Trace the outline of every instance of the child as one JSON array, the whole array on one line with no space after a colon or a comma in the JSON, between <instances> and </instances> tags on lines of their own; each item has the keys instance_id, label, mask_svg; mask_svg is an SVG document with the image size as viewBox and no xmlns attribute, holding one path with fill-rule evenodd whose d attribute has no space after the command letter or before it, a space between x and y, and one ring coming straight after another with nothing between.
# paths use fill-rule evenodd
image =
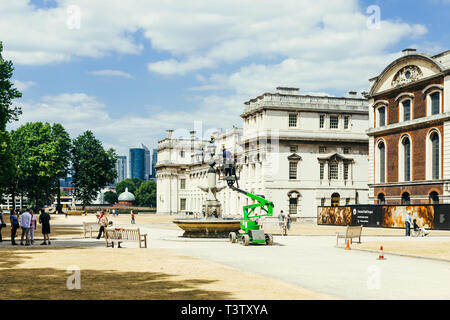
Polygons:
<instances>
[{"instance_id":1,"label":"child","mask_svg":"<svg viewBox=\"0 0 450 320\"><path fill-rule=\"evenodd\" d=\"M134 212L135 211L131 210L131 224L135 224L135 217Z\"/></svg>"}]
</instances>

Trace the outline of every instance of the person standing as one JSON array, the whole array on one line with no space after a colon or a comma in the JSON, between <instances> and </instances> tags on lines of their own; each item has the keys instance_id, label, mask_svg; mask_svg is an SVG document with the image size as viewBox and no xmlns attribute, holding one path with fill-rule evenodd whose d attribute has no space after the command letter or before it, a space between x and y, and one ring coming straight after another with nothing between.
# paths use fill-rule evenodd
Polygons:
<instances>
[{"instance_id":1,"label":"person standing","mask_svg":"<svg viewBox=\"0 0 450 320\"><path fill-rule=\"evenodd\" d=\"M50 234L50 220L51 218L49 214L42 209L40 211L39 219L39 223L42 224L42 233L44 238L44 242L40 244L42 245L49 245L51 244L49 236Z\"/></svg>"},{"instance_id":2,"label":"person standing","mask_svg":"<svg viewBox=\"0 0 450 320\"><path fill-rule=\"evenodd\" d=\"M287 230L290 230L291 226L291 222L292 222L291 218L290 213L288 213L287 218Z\"/></svg>"},{"instance_id":3,"label":"person standing","mask_svg":"<svg viewBox=\"0 0 450 320\"><path fill-rule=\"evenodd\" d=\"M2 235L1 231L3 227L6 227L6 224L4 224L3 219L3 215L1 209L0 211L0 242L2 242Z\"/></svg>"},{"instance_id":4,"label":"person standing","mask_svg":"<svg viewBox=\"0 0 450 320\"><path fill-rule=\"evenodd\" d=\"M279 224L283 235L287 235L287 233L286 226L287 228L286 216L283 211L284 210L281 210L279 216L278 215L279 220Z\"/></svg>"},{"instance_id":5,"label":"person standing","mask_svg":"<svg viewBox=\"0 0 450 320\"><path fill-rule=\"evenodd\" d=\"M135 215L133 210L131 210L131 224L135 224Z\"/></svg>"},{"instance_id":6,"label":"person standing","mask_svg":"<svg viewBox=\"0 0 450 320\"><path fill-rule=\"evenodd\" d=\"M31 244L34 244L34 233L36 229L37 225L37 220L33 210L30 210L31 218L31 220L29 232L29 237Z\"/></svg>"},{"instance_id":7,"label":"person standing","mask_svg":"<svg viewBox=\"0 0 450 320\"><path fill-rule=\"evenodd\" d=\"M106 227L108 226L108 220L105 215L103 211L101 211L101 214L98 220L98 224L100 224L99 235L98 233L97 239L100 239L104 232Z\"/></svg>"},{"instance_id":8,"label":"person standing","mask_svg":"<svg viewBox=\"0 0 450 320\"><path fill-rule=\"evenodd\" d=\"M24 245L23 243L24 237L25 239L25 245L30 245L29 235L29 231L31 223L31 215L28 208L27 208L25 212L20 216L20 225L22 230L21 237L20 245Z\"/></svg>"},{"instance_id":9,"label":"person standing","mask_svg":"<svg viewBox=\"0 0 450 320\"><path fill-rule=\"evenodd\" d=\"M17 245L17 243L15 241L16 234L19 227L19 222L18 218L16 214L16 211L12 209L10 212L11 233L11 241L12 245Z\"/></svg>"},{"instance_id":10,"label":"person standing","mask_svg":"<svg viewBox=\"0 0 450 320\"><path fill-rule=\"evenodd\" d=\"M407 214L405 218L405 227L406 235L404 236L410 236L411 220L411 218L410 211L407 211Z\"/></svg>"}]
</instances>

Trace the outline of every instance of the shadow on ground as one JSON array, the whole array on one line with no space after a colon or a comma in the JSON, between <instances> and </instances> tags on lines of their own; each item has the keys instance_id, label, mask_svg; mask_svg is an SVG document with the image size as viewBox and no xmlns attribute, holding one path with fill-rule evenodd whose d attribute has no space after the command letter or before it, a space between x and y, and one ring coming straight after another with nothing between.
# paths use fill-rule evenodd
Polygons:
<instances>
[{"instance_id":1,"label":"shadow on ground","mask_svg":"<svg viewBox=\"0 0 450 320\"><path fill-rule=\"evenodd\" d=\"M68 290L67 285L67 278L72 275L65 270L50 268L24 268L19 266L23 261L31 258L29 255L30 251L22 252L11 250L0 250L0 300L30 299L49 300L57 299L62 301L67 299L74 300L82 299L93 300L129 300L145 299L152 300L205 300L209 299L222 300L232 299L231 293L223 291L215 291L200 289L203 285L215 282L215 280L191 279L179 281L172 275L159 272L121 272L110 270L81 270L81 289ZM39 254L38 249L32 254ZM64 251L65 248L54 249Z\"/></svg>"}]
</instances>

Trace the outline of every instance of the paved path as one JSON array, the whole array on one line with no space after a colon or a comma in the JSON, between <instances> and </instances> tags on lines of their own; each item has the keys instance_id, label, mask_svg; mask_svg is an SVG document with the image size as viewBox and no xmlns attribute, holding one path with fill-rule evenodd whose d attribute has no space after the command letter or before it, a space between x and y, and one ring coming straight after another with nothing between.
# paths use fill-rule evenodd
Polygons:
<instances>
[{"instance_id":1,"label":"paved path","mask_svg":"<svg viewBox=\"0 0 450 320\"><path fill-rule=\"evenodd\" d=\"M450 299L450 263L384 254L387 260L381 261L377 260L378 254L374 253L354 250L348 251L335 247L335 236L274 236L275 244L271 246L250 246L246 247L239 244L231 244L225 239L188 239L180 238L182 231L161 229L146 226L142 228L150 235L149 247L171 249L184 254L212 261L236 268L276 279L308 289L343 299ZM366 241L380 239L366 237ZM383 237L386 241L391 239ZM439 240L435 237L432 241ZM398 240L398 236L392 239Z\"/></svg>"}]
</instances>

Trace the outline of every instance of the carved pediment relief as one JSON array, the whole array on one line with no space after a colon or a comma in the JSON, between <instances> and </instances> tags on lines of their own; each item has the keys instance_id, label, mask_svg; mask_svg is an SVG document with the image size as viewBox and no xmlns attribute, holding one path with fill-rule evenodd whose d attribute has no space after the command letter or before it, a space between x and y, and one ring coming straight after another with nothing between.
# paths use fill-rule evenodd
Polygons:
<instances>
[{"instance_id":1,"label":"carved pediment relief","mask_svg":"<svg viewBox=\"0 0 450 320\"><path fill-rule=\"evenodd\" d=\"M416 81L424 76L421 70L418 66L414 65L409 65L400 69L394 77L391 84L394 88L395 87Z\"/></svg>"}]
</instances>

